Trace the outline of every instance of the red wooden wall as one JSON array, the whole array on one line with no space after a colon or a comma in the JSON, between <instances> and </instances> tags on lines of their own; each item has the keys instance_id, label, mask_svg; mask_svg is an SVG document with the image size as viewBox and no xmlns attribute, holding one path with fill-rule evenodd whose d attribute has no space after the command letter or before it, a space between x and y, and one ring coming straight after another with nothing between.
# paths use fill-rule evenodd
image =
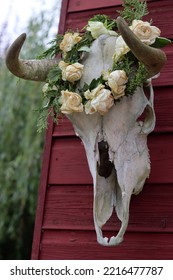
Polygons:
<instances>
[{"instance_id":1,"label":"red wooden wall","mask_svg":"<svg viewBox=\"0 0 173 280\"><path fill-rule=\"evenodd\" d=\"M149 137L148 144L150 149L152 170L151 175L140 195L132 197L130 209L130 222L123 243L117 247L103 247L97 243L93 224L92 205L93 198L92 181L89 171L83 146L81 142L75 135L71 124L66 119L57 126L50 123L46 138L39 192L32 252L32 259L173 259L173 112L173 48L170 44L165 49L168 59L159 79L154 81L155 101L155 107L157 118L157 124L155 130ZM121 0L97 0L93 1L79 0L64 0L62 6L61 17L59 31L61 33L68 29L74 29L83 27L91 16L97 13L103 13L115 18L117 9L120 9ZM173 9L172 0L159 0L155 1L149 0L148 4L150 15L146 19L152 18L155 25L162 29L162 36L173 39ZM105 235L114 235L119 228L120 224L115 215L110 220L105 227Z\"/></svg>"}]
</instances>

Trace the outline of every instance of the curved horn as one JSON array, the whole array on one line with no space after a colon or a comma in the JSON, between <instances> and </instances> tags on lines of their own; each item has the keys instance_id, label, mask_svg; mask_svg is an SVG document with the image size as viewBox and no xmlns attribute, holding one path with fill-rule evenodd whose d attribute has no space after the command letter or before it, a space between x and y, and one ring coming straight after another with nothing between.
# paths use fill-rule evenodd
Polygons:
<instances>
[{"instance_id":1,"label":"curved horn","mask_svg":"<svg viewBox=\"0 0 173 280\"><path fill-rule=\"evenodd\" d=\"M39 81L46 81L48 73L50 69L51 68L57 64L58 64L58 60L54 59L32 60L23 60L19 59L19 54L22 47L26 38L26 34L24 33L17 38L9 48L6 55L6 64L8 68L14 75L26 80Z\"/></svg>"},{"instance_id":2,"label":"curved horn","mask_svg":"<svg viewBox=\"0 0 173 280\"><path fill-rule=\"evenodd\" d=\"M128 26L126 22L122 17L118 17L117 20L117 25L120 32L123 38L127 45L138 60L144 64L148 72L150 78L160 72L161 68L163 67L166 62L166 56L164 52L159 49L154 48L145 44L138 39L137 37L131 30Z\"/></svg>"}]
</instances>

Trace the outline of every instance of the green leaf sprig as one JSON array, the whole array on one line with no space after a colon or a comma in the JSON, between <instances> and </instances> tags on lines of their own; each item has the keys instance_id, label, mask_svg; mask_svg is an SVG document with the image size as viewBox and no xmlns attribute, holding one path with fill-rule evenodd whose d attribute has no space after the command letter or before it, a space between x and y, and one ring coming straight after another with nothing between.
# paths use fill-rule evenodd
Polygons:
<instances>
[{"instance_id":1,"label":"green leaf sprig","mask_svg":"<svg viewBox=\"0 0 173 280\"><path fill-rule=\"evenodd\" d=\"M146 1L142 0L141 1L137 0L124 0L122 6L123 6L123 10L121 11L117 11L126 21L127 19L127 21L129 25L131 24L134 19L139 20L143 18L144 16L148 14L147 4Z\"/></svg>"}]
</instances>

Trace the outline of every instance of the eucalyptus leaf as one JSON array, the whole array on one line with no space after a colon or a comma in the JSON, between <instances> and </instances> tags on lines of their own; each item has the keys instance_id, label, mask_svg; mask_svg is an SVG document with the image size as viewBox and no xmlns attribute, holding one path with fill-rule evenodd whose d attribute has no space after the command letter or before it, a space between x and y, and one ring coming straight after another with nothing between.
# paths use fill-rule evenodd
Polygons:
<instances>
[{"instance_id":1,"label":"eucalyptus leaf","mask_svg":"<svg viewBox=\"0 0 173 280\"><path fill-rule=\"evenodd\" d=\"M83 46L79 49L77 50L80 51L90 52L90 48L87 46Z\"/></svg>"},{"instance_id":2,"label":"eucalyptus leaf","mask_svg":"<svg viewBox=\"0 0 173 280\"><path fill-rule=\"evenodd\" d=\"M81 92L84 92L88 90L89 89L89 85L85 82L83 88L82 87Z\"/></svg>"},{"instance_id":3,"label":"eucalyptus leaf","mask_svg":"<svg viewBox=\"0 0 173 280\"><path fill-rule=\"evenodd\" d=\"M150 45L153 47L157 48L161 48L166 46L171 43L171 40L167 39L168 38L159 37L158 38L157 37L154 43L155 44Z\"/></svg>"},{"instance_id":4,"label":"eucalyptus leaf","mask_svg":"<svg viewBox=\"0 0 173 280\"><path fill-rule=\"evenodd\" d=\"M92 90L98 86L100 82L100 77L97 79L93 79L90 84L89 89Z\"/></svg>"}]
</instances>

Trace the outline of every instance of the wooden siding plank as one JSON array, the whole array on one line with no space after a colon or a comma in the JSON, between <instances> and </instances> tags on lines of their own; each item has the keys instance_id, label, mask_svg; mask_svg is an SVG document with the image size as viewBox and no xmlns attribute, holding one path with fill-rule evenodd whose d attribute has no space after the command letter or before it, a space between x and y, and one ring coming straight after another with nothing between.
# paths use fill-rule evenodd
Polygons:
<instances>
[{"instance_id":1,"label":"wooden siding plank","mask_svg":"<svg viewBox=\"0 0 173 280\"><path fill-rule=\"evenodd\" d=\"M154 105L156 116L156 126L154 132L161 133L166 132L170 133L173 132L173 116L172 112L173 108L173 87L155 87L154 90Z\"/></svg>"},{"instance_id":2,"label":"wooden siding plank","mask_svg":"<svg viewBox=\"0 0 173 280\"><path fill-rule=\"evenodd\" d=\"M83 145L81 141L77 138L62 138L58 139L54 139L52 146L52 150L50 162L50 168L48 184L91 184L92 182L91 176L89 170ZM150 152L151 158L151 164L152 168L149 180L150 183L173 183L173 135L169 134L151 134L148 138L148 144Z\"/></svg>"},{"instance_id":3,"label":"wooden siding plank","mask_svg":"<svg viewBox=\"0 0 173 280\"><path fill-rule=\"evenodd\" d=\"M71 136L75 136L75 133L71 122L64 116L64 118L59 121L58 120L58 125L55 124L54 126L53 137L58 137L56 136L60 137L69 136L69 137Z\"/></svg>"},{"instance_id":4,"label":"wooden siding plank","mask_svg":"<svg viewBox=\"0 0 173 280\"><path fill-rule=\"evenodd\" d=\"M75 138L66 138L68 139L63 138L65 139L54 140L53 142L52 149L51 162L50 160L49 184L90 184L92 183L91 176L89 171L85 153L84 152L84 148L81 141L79 139Z\"/></svg>"},{"instance_id":5,"label":"wooden siding plank","mask_svg":"<svg viewBox=\"0 0 173 280\"><path fill-rule=\"evenodd\" d=\"M43 229L88 230L94 230L93 217L93 190L92 186L53 186L48 188L45 209L43 225ZM152 185L146 184L142 192L138 196L133 195L131 200L130 209L130 219L127 231L140 232L173 232L173 209L172 205L173 199L173 185ZM120 223L115 214L114 213L110 219L104 227L105 231L111 230L118 231L120 227Z\"/></svg>"},{"instance_id":6,"label":"wooden siding plank","mask_svg":"<svg viewBox=\"0 0 173 280\"><path fill-rule=\"evenodd\" d=\"M122 4L122 1L120 0L105 0L107 1L101 0L90 1L82 0L71 0L69 4L68 11L69 12L75 12L80 11L91 10L105 7L115 7Z\"/></svg>"},{"instance_id":7,"label":"wooden siding plank","mask_svg":"<svg viewBox=\"0 0 173 280\"><path fill-rule=\"evenodd\" d=\"M151 172L150 177L147 181L154 183L172 183L173 181L173 171L172 173L173 167L173 134L162 134L155 135L157 134L151 134L148 138L148 145L150 153L151 165Z\"/></svg>"},{"instance_id":8,"label":"wooden siding plank","mask_svg":"<svg viewBox=\"0 0 173 280\"><path fill-rule=\"evenodd\" d=\"M124 240L118 247L107 247L99 245L96 240L95 232L79 231L70 231L70 232L61 230L63 231L43 231L43 236L41 244L41 249L39 258L43 260L54 260L52 259L61 260L79 260L105 260L110 259L127 260L133 260L137 259L142 260L151 260L149 259L158 260L172 260L173 256L173 234L143 233L126 233ZM112 231L109 235L115 234Z\"/></svg>"},{"instance_id":9,"label":"wooden siding plank","mask_svg":"<svg viewBox=\"0 0 173 280\"><path fill-rule=\"evenodd\" d=\"M173 43L171 43L171 44L164 48L163 49L167 57L167 61L165 65L161 71L160 75L157 79L153 80L153 86L173 86L173 78L172 80L173 74Z\"/></svg>"},{"instance_id":10,"label":"wooden siding plank","mask_svg":"<svg viewBox=\"0 0 173 280\"><path fill-rule=\"evenodd\" d=\"M172 86L173 84L173 78L172 80L173 74L173 50L171 54L169 53L165 55L167 55L167 59L168 59L166 64L164 68L161 72L160 80L159 77L157 80L153 81L153 85L160 86Z\"/></svg>"},{"instance_id":11,"label":"wooden siding plank","mask_svg":"<svg viewBox=\"0 0 173 280\"><path fill-rule=\"evenodd\" d=\"M38 193L38 197L36 213L35 223L33 240L32 247L32 254L31 258L34 259L38 259L39 249L40 246L41 230L43 218L46 193L48 175L49 165L50 155L51 151L52 139L53 124L51 119L50 117L48 121L49 123L49 130L46 131L45 139L44 152L42 161L42 165L40 181Z\"/></svg>"},{"instance_id":12,"label":"wooden siding plank","mask_svg":"<svg viewBox=\"0 0 173 280\"><path fill-rule=\"evenodd\" d=\"M68 11L69 12L73 12L82 11L90 9L96 9L101 8L121 6L122 4L122 0L97 0L93 1L79 0L71 0L69 4ZM152 1L154 0L147 0L147 2Z\"/></svg>"},{"instance_id":13,"label":"wooden siding plank","mask_svg":"<svg viewBox=\"0 0 173 280\"><path fill-rule=\"evenodd\" d=\"M61 8L60 17L58 31L59 34L63 34L65 30L66 20L66 16L69 3L69 0L62 0Z\"/></svg>"}]
</instances>

